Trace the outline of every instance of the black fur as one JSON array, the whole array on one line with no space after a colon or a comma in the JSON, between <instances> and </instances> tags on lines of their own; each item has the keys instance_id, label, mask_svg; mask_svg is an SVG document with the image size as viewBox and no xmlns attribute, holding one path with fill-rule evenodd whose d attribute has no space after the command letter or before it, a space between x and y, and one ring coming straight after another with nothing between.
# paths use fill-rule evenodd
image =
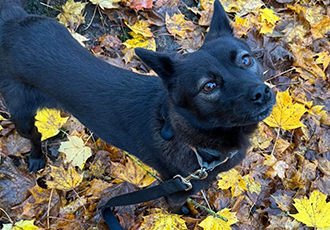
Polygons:
<instances>
[{"instance_id":1,"label":"black fur","mask_svg":"<svg viewBox=\"0 0 330 230\"><path fill-rule=\"evenodd\" d=\"M178 208L186 201L187 197L206 187L215 178L218 173L230 169L242 161L249 145L249 135L257 128L257 123L269 114L274 103L274 94L262 81L263 74L260 66L246 43L233 37L232 31L225 13L219 2L215 1L215 8L210 30L201 49L191 54L183 55L159 53L136 48L136 54L160 76L158 77L141 75L112 66L96 58L75 41L65 27L55 21L44 17L26 14L20 7L19 1L0 0L0 91L9 109L17 130L21 135L31 140L32 146L29 164L29 169L34 172L45 166L44 159L41 151L40 136L34 124L34 116L38 107L64 108L105 141L135 155L158 171L164 180L179 174L185 177L199 168L195 155L189 146L219 151L226 157L232 150L238 150L238 154L224 164L214 169L204 181L193 181L193 190L173 195L167 199L172 208ZM216 88L211 92L206 92L202 87L209 82L216 83ZM214 156L202 152L203 160L210 162L216 160ZM243 66L242 59L251 58L251 65ZM161 129L166 133L166 139L161 136Z\"/></svg>"}]
</instances>

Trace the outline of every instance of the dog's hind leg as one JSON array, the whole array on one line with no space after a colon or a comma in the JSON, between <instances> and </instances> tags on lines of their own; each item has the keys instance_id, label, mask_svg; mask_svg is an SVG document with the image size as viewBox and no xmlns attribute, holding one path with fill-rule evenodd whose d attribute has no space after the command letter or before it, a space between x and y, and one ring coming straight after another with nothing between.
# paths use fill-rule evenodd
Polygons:
<instances>
[{"instance_id":1,"label":"dog's hind leg","mask_svg":"<svg viewBox=\"0 0 330 230\"><path fill-rule=\"evenodd\" d=\"M2 95L9 110L11 115L11 119L13 122L17 131L21 136L26 138L30 140L31 144L31 149L29 159L29 172L35 172L42 168L44 168L45 164L45 157L42 152L41 143L41 135L38 131L35 125L35 115L38 108L47 106L51 101L48 97L38 90L30 86L25 85L18 82L14 80L9 80L7 79L1 82L1 89Z\"/></svg>"}]
</instances>

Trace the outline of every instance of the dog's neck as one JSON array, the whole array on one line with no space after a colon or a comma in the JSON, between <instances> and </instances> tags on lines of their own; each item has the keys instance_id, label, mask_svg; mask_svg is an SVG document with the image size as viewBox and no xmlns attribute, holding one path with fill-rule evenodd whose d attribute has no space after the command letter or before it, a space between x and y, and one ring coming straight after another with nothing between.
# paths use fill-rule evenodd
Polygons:
<instances>
[{"instance_id":1,"label":"dog's neck","mask_svg":"<svg viewBox=\"0 0 330 230\"><path fill-rule=\"evenodd\" d=\"M162 138L166 140L170 140L173 138L182 142L189 146L199 149L205 149L202 152L202 157L211 160L220 156L220 155L227 154L241 148L241 146L247 146L249 135L257 128L257 124L250 125L242 127L216 127L212 129L204 129L195 126L186 119L179 113L175 111L174 105L168 102L162 106L162 116L164 120L164 126L162 127L161 134Z\"/></svg>"}]
</instances>

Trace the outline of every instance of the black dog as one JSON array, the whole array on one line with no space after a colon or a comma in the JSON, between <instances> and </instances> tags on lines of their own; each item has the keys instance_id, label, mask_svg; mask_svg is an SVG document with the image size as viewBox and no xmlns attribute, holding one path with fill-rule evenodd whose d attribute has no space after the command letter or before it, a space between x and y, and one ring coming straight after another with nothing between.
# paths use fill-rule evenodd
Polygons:
<instances>
[{"instance_id":1,"label":"black dog","mask_svg":"<svg viewBox=\"0 0 330 230\"><path fill-rule=\"evenodd\" d=\"M158 53L142 49L136 49L136 54L160 76L158 77L141 75L112 66L96 58L75 41L65 27L53 20L35 15L28 15L21 7L20 0L0 0L0 91L10 111L12 120L19 134L31 140L32 146L29 162L29 170L35 172L45 166L45 159L41 149L40 136L34 124L34 115L39 107L64 108L105 141L138 157L144 162L156 169L164 180L172 178L176 175L187 176L202 167L196 158L200 158L201 164L208 165L208 177L203 180L192 180L192 190L171 195L168 200L171 207L176 208L182 206L188 197L204 188L213 181L218 173L228 170L242 161L249 145L249 135L257 128L257 123L268 116L275 101L273 92L262 82L263 74L260 66L246 43L233 37L233 32L222 6L216 0L212 22L203 46L196 52L185 55Z\"/></svg>"}]
</instances>

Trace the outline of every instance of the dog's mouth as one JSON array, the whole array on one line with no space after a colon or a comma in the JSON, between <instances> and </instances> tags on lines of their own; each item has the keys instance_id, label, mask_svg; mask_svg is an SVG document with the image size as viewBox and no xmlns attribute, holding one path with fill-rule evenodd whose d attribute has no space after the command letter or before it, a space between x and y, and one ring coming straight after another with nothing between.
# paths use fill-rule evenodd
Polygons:
<instances>
[{"instance_id":1,"label":"dog's mouth","mask_svg":"<svg viewBox=\"0 0 330 230\"><path fill-rule=\"evenodd\" d=\"M263 120L269 116L271 114L272 110L273 107L269 107L262 111L258 114L254 116L253 116L248 120L251 122L259 122Z\"/></svg>"}]
</instances>

